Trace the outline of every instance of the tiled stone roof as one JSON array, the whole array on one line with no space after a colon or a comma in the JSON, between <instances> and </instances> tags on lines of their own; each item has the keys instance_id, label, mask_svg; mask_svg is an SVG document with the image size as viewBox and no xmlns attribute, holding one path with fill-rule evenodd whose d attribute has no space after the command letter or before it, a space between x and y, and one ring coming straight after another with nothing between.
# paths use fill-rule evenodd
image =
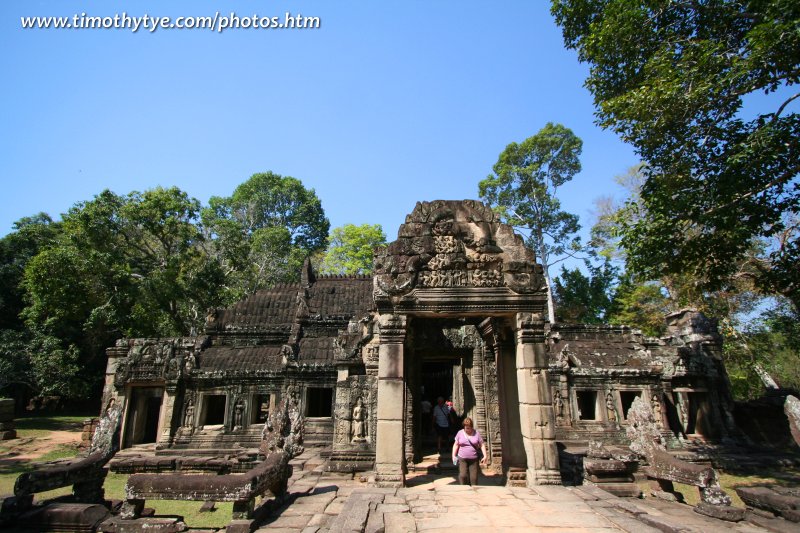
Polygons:
<instances>
[{"instance_id":1,"label":"tiled stone roof","mask_svg":"<svg viewBox=\"0 0 800 533\"><path fill-rule=\"evenodd\" d=\"M224 346L213 346L200 353L198 367L201 372L210 372L219 371L230 372L255 371L276 371L282 368L281 346L244 346L240 347Z\"/></svg>"},{"instance_id":2,"label":"tiled stone roof","mask_svg":"<svg viewBox=\"0 0 800 533\"><path fill-rule=\"evenodd\" d=\"M308 305L310 316L318 315L324 317L344 316L353 317L364 313L374 308L372 298L373 282L371 277L320 277L308 290L309 298Z\"/></svg>"},{"instance_id":3,"label":"tiled stone roof","mask_svg":"<svg viewBox=\"0 0 800 533\"><path fill-rule=\"evenodd\" d=\"M292 324L297 305L296 300L298 291L300 288L298 284L280 285L270 289L258 291L228 308L218 310L215 326L218 330L235 329L246 329L250 327L263 327L269 325Z\"/></svg>"}]
</instances>

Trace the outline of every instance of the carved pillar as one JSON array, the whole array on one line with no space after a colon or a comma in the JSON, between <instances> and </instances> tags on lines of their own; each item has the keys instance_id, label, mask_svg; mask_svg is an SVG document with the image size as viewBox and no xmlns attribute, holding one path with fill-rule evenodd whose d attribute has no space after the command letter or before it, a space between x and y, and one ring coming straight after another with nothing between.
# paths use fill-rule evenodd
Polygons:
<instances>
[{"instance_id":1,"label":"carved pillar","mask_svg":"<svg viewBox=\"0 0 800 533\"><path fill-rule=\"evenodd\" d=\"M555 438L555 421L548 375L548 358L544 341L544 321L540 316L527 313L518 313L516 319L516 367L521 431L527 462L526 480L528 486L555 484L561 483L557 448Z\"/></svg>"},{"instance_id":2,"label":"carved pillar","mask_svg":"<svg viewBox=\"0 0 800 533\"><path fill-rule=\"evenodd\" d=\"M117 372L118 362L127 356L129 351L129 347L126 339L120 339L114 347L110 347L105 350L108 358L103 391L103 396L101 404L103 411L112 399L116 404L122 406L124 402L124 393L120 394L121 390L115 386L115 376Z\"/></svg>"},{"instance_id":3,"label":"carved pillar","mask_svg":"<svg viewBox=\"0 0 800 533\"><path fill-rule=\"evenodd\" d=\"M378 486L392 487L403 486L405 477L404 426L405 415L404 384L404 346L407 318L403 315L386 314L379 317L380 331L378 382L377 432L376 453L376 482Z\"/></svg>"},{"instance_id":4,"label":"carved pillar","mask_svg":"<svg viewBox=\"0 0 800 533\"><path fill-rule=\"evenodd\" d=\"M501 352L500 344L499 325L494 319L486 319L479 326L480 332L484 342L482 356L484 384L483 388L485 395L484 403L486 407L486 426L484 436L487 443L487 450L491 459L491 468L497 472L502 472L505 455L503 451L502 438L502 426L500 405L502 400L498 383L498 363Z\"/></svg>"},{"instance_id":5,"label":"carved pillar","mask_svg":"<svg viewBox=\"0 0 800 533\"><path fill-rule=\"evenodd\" d=\"M473 349L472 357L471 378L472 385L473 383L475 404L474 411L474 423L484 438L487 443L487 451L490 447L489 442L489 434L486 414L484 372L483 346L479 342Z\"/></svg>"},{"instance_id":6,"label":"carved pillar","mask_svg":"<svg viewBox=\"0 0 800 533\"><path fill-rule=\"evenodd\" d=\"M176 411L178 407L176 403L177 389L177 383L172 382L166 385L162 402L160 417L160 432L156 446L156 449L168 448L172 443L174 431L180 423L180 413Z\"/></svg>"}]
</instances>

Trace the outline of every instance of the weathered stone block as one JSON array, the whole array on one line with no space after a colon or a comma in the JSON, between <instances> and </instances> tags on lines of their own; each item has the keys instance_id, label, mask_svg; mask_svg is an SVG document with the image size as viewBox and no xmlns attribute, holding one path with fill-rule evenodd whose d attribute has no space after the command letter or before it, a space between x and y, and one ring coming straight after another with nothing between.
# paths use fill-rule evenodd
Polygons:
<instances>
[{"instance_id":1,"label":"weathered stone block","mask_svg":"<svg viewBox=\"0 0 800 533\"><path fill-rule=\"evenodd\" d=\"M515 365L517 369L537 368L537 355L535 349L535 345L531 343L519 344L516 345L516 350Z\"/></svg>"},{"instance_id":2,"label":"weathered stone block","mask_svg":"<svg viewBox=\"0 0 800 533\"><path fill-rule=\"evenodd\" d=\"M380 367L380 361L384 359L399 359L401 362L403 359L404 349L403 344L399 343L388 343L382 342L379 346L379 369ZM379 377L383 377L383 376L379 374Z\"/></svg>"},{"instance_id":3,"label":"weathered stone block","mask_svg":"<svg viewBox=\"0 0 800 533\"><path fill-rule=\"evenodd\" d=\"M378 382L378 399L377 416L379 421L384 420L402 420L405 418L404 405L404 384L402 380L388 379L380 379Z\"/></svg>"},{"instance_id":4,"label":"weathered stone block","mask_svg":"<svg viewBox=\"0 0 800 533\"><path fill-rule=\"evenodd\" d=\"M519 408L521 430L523 437L534 439L555 439L555 426L552 422L553 418L552 413L552 406L548 405L535 405L520 403Z\"/></svg>"},{"instance_id":5,"label":"weathered stone block","mask_svg":"<svg viewBox=\"0 0 800 533\"><path fill-rule=\"evenodd\" d=\"M746 510L728 505L712 505L701 501L693 510L697 513L725 521L736 522L742 521L745 518Z\"/></svg>"},{"instance_id":6,"label":"weathered stone block","mask_svg":"<svg viewBox=\"0 0 800 533\"><path fill-rule=\"evenodd\" d=\"M641 496L642 490L635 483L627 482L611 483L608 482L599 484L602 489L616 496L621 497L637 498Z\"/></svg>"},{"instance_id":7,"label":"weathered stone block","mask_svg":"<svg viewBox=\"0 0 800 533\"><path fill-rule=\"evenodd\" d=\"M525 438L523 444L527 459L528 466L533 468L538 471L552 471L559 472L558 452L556 444L554 440L529 439Z\"/></svg>"},{"instance_id":8,"label":"weathered stone block","mask_svg":"<svg viewBox=\"0 0 800 533\"><path fill-rule=\"evenodd\" d=\"M767 510L773 513L777 514L785 510L800 509L800 498L782 495L766 487L758 486L753 487L738 487L734 489L744 503L750 507Z\"/></svg>"},{"instance_id":9,"label":"weathered stone block","mask_svg":"<svg viewBox=\"0 0 800 533\"><path fill-rule=\"evenodd\" d=\"M384 378L403 378L404 374L403 366L403 355L401 351L398 355L397 350L392 349L391 352L396 352L391 356L383 356L379 357L379 377Z\"/></svg>"},{"instance_id":10,"label":"weathered stone block","mask_svg":"<svg viewBox=\"0 0 800 533\"><path fill-rule=\"evenodd\" d=\"M376 459L376 464L402 464L403 458L403 422L400 420L383 420L379 419L377 423L377 436Z\"/></svg>"},{"instance_id":11,"label":"weathered stone block","mask_svg":"<svg viewBox=\"0 0 800 533\"><path fill-rule=\"evenodd\" d=\"M516 373L517 375L517 384L520 403L533 404L548 404L551 402L547 372L543 371L532 372L531 369L518 369Z\"/></svg>"},{"instance_id":12,"label":"weathered stone block","mask_svg":"<svg viewBox=\"0 0 800 533\"><path fill-rule=\"evenodd\" d=\"M93 531L102 522L111 516L107 508L98 504L53 503L26 513L19 517L18 522L38 531Z\"/></svg>"}]
</instances>

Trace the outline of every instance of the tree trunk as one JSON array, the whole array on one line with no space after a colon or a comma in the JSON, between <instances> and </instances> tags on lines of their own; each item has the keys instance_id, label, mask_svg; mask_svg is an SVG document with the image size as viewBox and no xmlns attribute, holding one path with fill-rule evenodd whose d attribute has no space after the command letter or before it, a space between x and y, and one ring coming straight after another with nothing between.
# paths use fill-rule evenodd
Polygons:
<instances>
[{"instance_id":1,"label":"tree trunk","mask_svg":"<svg viewBox=\"0 0 800 533\"><path fill-rule=\"evenodd\" d=\"M555 309L552 291L552 281L549 272L549 267L547 254L544 243L544 237L541 231L537 231L537 246L539 250L539 258L543 268L543 272L547 288L547 303L548 319L551 325L555 322Z\"/></svg>"}]
</instances>

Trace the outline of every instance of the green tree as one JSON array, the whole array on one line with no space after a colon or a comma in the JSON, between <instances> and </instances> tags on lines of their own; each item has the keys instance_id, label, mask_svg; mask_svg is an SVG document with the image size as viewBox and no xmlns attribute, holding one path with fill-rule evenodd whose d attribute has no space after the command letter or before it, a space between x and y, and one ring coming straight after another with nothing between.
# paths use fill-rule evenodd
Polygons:
<instances>
[{"instance_id":1,"label":"green tree","mask_svg":"<svg viewBox=\"0 0 800 533\"><path fill-rule=\"evenodd\" d=\"M29 260L33 257L43 248L50 245L58 234L59 228L46 213L40 213L31 217L25 217L14 223L12 232L0 239L0 330L8 329L19 330L24 328L23 322L19 315L25 306L24 297L24 290L21 286L25 268Z\"/></svg>"},{"instance_id":2,"label":"green tree","mask_svg":"<svg viewBox=\"0 0 800 533\"><path fill-rule=\"evenodd\" d=\"M730 377L734 396L741 401L762 396L764 392L764 387L756 370L757 366L765 371L782 387L787 388L800 389L800 368L797 363L800 357L800 315L786 299L779 298L760 317L744 327L734 328L733 323L722 322L722 332L725 337L724 352L726 369Z\"/></svg>"},{"instance_id":3,"label":"green tree","mask_svg":"<svg viewBox=\"0 0 800 533\"><path fill-rule=\"evenodd\" d=\"M567 47L577 50L580 61L589 63L590 74L586 84L594 97L599 125L613 130L634 146L648 166L641 197L646 210L622 229L622 242L628 254L628 267L649 280L667 274L688 273L712 291L729 279L756 239L770 241L755 266L755 281L762 290L783 295L800 307L799 233L800 189L797 178L800 167L800 114L791 111L791 103L799 94L786 95L800 80L800 3L792 0L740 0L688 2L662 0L635 3L624 0L552 0L552 12L561 27ZM763 95L756 105L745 105L758 95Z\"/></svg>"},{"instance_id":4,"label":"green tree","mask_svg":"<svg viewBox=\"0 0 800 533\"><path fill-rule=\"evenodd\" d=\"M557 193L560 186L569 181L581 170L579 158L582 150L582 142L571 130L560 124L547 123L538 133L519 144L511 143L502 152L493 168L493 173L479 183L479 195L499 212L504 221L530 232L528 243L535 250L542 265L548 286L548 314L551 322L555 321L555 313L552 292L553 285L549 272L550 267L567 256L575 253L579 247L579 239L576 235L580 228L577 216L563 211Z\"/></svg>"},{"instance_id":5,"label":"green tree","mask_svg":"<svg viewBox=\"0 0 800 533\"><path fill-rule=\"evenodd\" d=\"M328 247L322 262L321 272L325 274L370 275L373 269L373 251L375 247L386 243L386 236L380 225L363 224L359 226L352 224L347 224L332 230Z\"/></svg>"},{"instance_id":6,"label":"green tree","mask_svg":"<svg viewBox=\"0 0 800 533\"><path fill-rule=\"evenodd\" d=\"M665 315L674 310L661 285L657 282L638 282L629 276L623 276L615 293L613 301L608 314L610 324L627 325L641 329L645 335L654 336L659 336L665 332Z\"/></svg>"},{"instance_id":7,"label":"green tree","mask_svg":"<svg viewBox=\"0 0 800 533\"><path fill-rule=\"evenodd\" d=\"M301 266L306 257L325 248L330 223L325 216L321 203L314 190L305 188L300 180L268 172L256 174L235 189L230 197L212 197L202 215L206 232L213 242L213 252L223 266L227 280L228 300L234 300L262 288L270 287L276 283L294 281L298 278Z\"/></svg>"},{"instance_id":8,"label":"green tree","mask_svg":"<svg viewBox=\"0 0 800 533\"><path fill-rule=\"evenodd\" d=\"M617 268L613 266L609 260L605 260L602 264L596 266L586 261L587 275L577 268L569 269L562 265L560 275L555 279L554 286L557 315L561 321L594 324L599 324L607 321L614 295L614 290L617 280Z\"/></svg>"},{"instance_id":9,"label":"green tree","mask_svg":"<svg viewBox=\"0 0 800 533\"><path fill-rule=\"evenodd\" d=\"M222 304L223 272L218 263L205 252L203 235L198 225L200 203L175 187L167 189L161 188L120 196L106 190L90 201L77 204L64 215L59 236L27 262L21 287L25 290L27 305L22 314L26 325L24 340L27 347L20 357L27 360L28 381L42 390L43 374L55 367L61 368L63 381L74 385L59 387L68 394L99 388L105 363L104 350L121 336L170 336L191 334L201 326L207 307ZM80 365L70 364L78 356Z\"/></svg>"}]
</instances>

